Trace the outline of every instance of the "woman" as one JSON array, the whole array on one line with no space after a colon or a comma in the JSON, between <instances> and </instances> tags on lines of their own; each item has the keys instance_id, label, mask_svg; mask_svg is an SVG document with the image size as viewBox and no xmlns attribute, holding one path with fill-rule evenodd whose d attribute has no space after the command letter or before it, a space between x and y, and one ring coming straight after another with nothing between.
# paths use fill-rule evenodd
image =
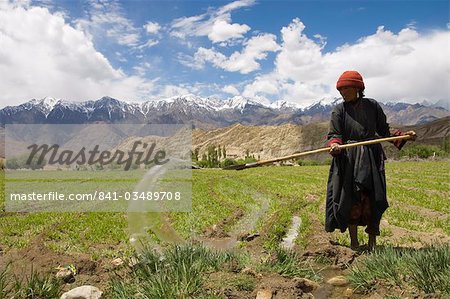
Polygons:
<instances>
[{"instance_id":1,"label":"woman","mask_svg":"<svg viewBox=\"0 0 450 299\"><path fill-rule=\"evenodd\" d=\"M391 134L389 125L386 121L386 117L381 107L375 100L363 97L365 87L362 76L357 71L346 71L339 78L336 86L345 101L336 106L332 112L327 145L331 147L330 154L334 157L331 166L327 187L326 210L326 219L325 230L330 233L339 228L343 233L348 226L352 249L358 249L357 225L368 226L365 230L369 236L368 249L373 250L376 244L376 236L380 235L379 225L382 215L388 206L387 198L384 165L385 155L380 143L367 146L360 146L344 150L339 147L343 144L362 141L376 138L403 135L411 135L413 140L417 136L413 130L405 133L398 131ZM406 140L399 140L392 143L400 150Z\"/></svg>"}]
</instances>

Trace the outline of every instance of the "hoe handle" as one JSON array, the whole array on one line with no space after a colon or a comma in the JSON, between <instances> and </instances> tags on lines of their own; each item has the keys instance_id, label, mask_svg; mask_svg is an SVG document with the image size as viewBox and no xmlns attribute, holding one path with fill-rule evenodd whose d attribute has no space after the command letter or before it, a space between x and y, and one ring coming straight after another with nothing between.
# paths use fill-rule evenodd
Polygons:
<instances>
[{"instance_id":1,"label":"hoe handle","mask_svg":"<svg viewBox=\"0 0 450 299\"><path fill-rule=\"evenodd\" d=\"M223 168L229 170L239 170L256 167L276 162L288 160L293 159L312 154L320 153L325 152L329 152L332 147L327 147L318 149L315 150L307 151L291 155L272 159L266 160L262 160L257 162L249 163L241 165L233 165ZM384 138L380 138L371 140L340 145L340 148L344 149L359 146L375 144L383 142L399 140L406 140L412 137L409 135L401 135L403 136L388 137Z\"/></svg>"}]
</instances>

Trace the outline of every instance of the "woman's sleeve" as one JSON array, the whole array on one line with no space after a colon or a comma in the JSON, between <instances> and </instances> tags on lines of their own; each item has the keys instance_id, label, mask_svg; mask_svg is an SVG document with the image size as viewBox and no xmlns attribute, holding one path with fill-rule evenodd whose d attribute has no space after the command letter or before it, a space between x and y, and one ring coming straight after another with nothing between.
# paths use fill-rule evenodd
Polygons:
<instances>
[{"instance_id":1,"label":"woman's sleeve","mask_svg":"<svg viewBox=\"0 0 450 299\"><path fill-rule=\"evenodd\" d=\"M329 146L333 143L343 144L342 137L343 124L342 123L342 109L340 109L340 106L336 106L333 110L331 116L329 131L327 136L327 140L328 140L326 145Z\"/></svg>"},{"instance_id":2,"label":"woman's sleeve","mask_svg":"<svg viewBox=\"0 0 450 299\"><path fill-rule=\"evenodd\" d=\"M405 135L400 130L390 129L386 116L379 103L376 103L377 115L377 132L379 136L385 137L396 136L400 136ZM404 145L406 142L406 140L398 140L390 142L396 147L400 150Z\"/></svg>"}]
</instances>

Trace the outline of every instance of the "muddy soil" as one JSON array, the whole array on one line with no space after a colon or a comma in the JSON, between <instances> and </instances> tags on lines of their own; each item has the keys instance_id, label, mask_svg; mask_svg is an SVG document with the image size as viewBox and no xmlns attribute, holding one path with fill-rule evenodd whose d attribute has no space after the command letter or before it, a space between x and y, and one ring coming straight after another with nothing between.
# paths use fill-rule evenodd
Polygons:
<instances>
[{"instance_id":1,"label":"muddy soil","mask_svg":"<svg viewBox=\"0 0 450 299\"><path fill-rule=\"evenodd\" d=\"M357 251L333 241L332 235L324 231L322 225L316 216L311 218L311 226L314 231L310 234L307 248L300 249L296 245L289 247L298 253L304 261L308 261L313 268L321 277L318 287L313 290L302 290L298 285L296 278L292 279L283 277L275 273L253 273L257 279L256 287L252 292L246 291L238 291L224 288L222 293L228 298L256 298L258 290L269 290L273 299L280 298L329 298L333 299L342 298L358 299L363 298L384 298L389 295L397 296L401 298L405 298L405 290L398 288L392 288L388 286L378 285L376 291L369 294L360 293L351 289L350 285L336 286L326 283L329 279L339 276L345 276L348 272L348 268L357 260L363 258L368 254L363 243ZM421 240L421 242L408 245L407 247L422 247L438 240L442 243L450 243L450 238L443 234L412 231L389 224L387 221L382 221L381 228L389 228L392 232L392 236L386 237L390 240L399 240L401 236L408 235ZM244 243L244 248L254 260L260 260L267 256L267 252L263 249L262 240L266 232L262 230L259 237ZM214 234L214 237L204 236L203 242L213 247L230 249L236 247L237 241L235 234L227 234L224 238ZM280 245L292 245L292 241L289 237L289 230L291 235L296 235L290 229L286 228L287 236ZM414 298L443 298L438 295L416 294ZM291 225L297 228L301 223L301 219L294 218ZM229 220L225 220L215 227L219 231L222 223L229 223ZM247 216L239 213L239 220ZM311 196L310 200L315 202L316 198ZM253 230L250 226L249 233Z\"/></svg>"},{"instance_id":2,"label":"muddy soil","mask_svg":"<svg viewBox=\"0 0 450 299\"><path fill-rule=\"evenodd\" d=\"M7 252L0 253L0 271L8 268L8 273L22 279L28 278L33 271L42 274L51 274L56 275L60 268L64 268L70 265L74 266L77 272L75 276L75 282L64 284L63 289L65 291L81 285L89 284L97 286L100 288L106 288L109 279L112 273L112 267L109 262L93 261L89 255L83 254L66 254L58 253L50 249L45 246L45 239L43 235L38 235L27 247L20 249L12 249Z\"/></svg>"}]
</instances>

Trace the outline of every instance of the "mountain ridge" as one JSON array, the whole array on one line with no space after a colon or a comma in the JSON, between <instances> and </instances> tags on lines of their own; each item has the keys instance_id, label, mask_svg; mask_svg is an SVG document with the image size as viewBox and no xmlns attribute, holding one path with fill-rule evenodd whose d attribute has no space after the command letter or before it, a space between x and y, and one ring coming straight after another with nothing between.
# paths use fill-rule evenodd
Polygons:
<instances>
[{"instance_id":1,"label":"mountain ridge","mask_svg":"<svg viewBox=\"0 0 450 299\"><path fill-rule=\"evenodd\" d=\"M339 98L322 99L308 106L303 107L295 103L282 100L270 103L258 99L254 99L237 96L224 100L213 98L204 98L191 94L169 98L152 100L140 103L130 103L106 96L94 101L74 102L48 97L38 100L34 99L17 106L7 106L0 110L0 124L17 123L48 123L52 124L73 123L94 123L98 122L115 123L142 123L171 124L178 123L191 124L195 127L209 129L225 127L238 123L249 125L280 125L289 123L303 125L315 122L328 120L333 107L339 102ZM450 111L435 104L428 106L421 104L398 103L380 103L386 113L389 122L401 125L410 125L423 124L450 115Z\"/></svg>"}]
</instances>

